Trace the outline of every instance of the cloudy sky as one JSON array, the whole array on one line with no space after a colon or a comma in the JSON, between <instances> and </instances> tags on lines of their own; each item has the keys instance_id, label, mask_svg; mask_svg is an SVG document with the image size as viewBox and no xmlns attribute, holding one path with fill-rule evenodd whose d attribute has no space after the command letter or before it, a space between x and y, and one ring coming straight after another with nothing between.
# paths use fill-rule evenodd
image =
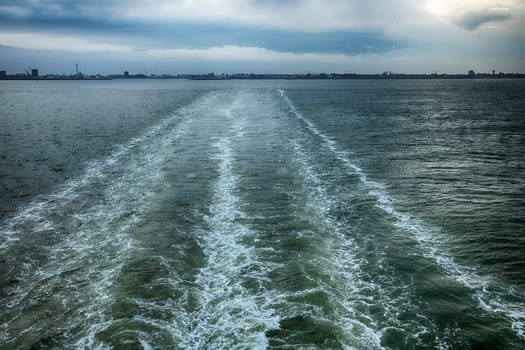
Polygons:
<instances>
[{"instance_id":1,"label":"cloudy sky","mask_svg":"<svg viewBox=\"0 0 525 350\"><path fill-rule=\"evenodd\" d=\"M76 62L85 74L108 74L128 70L133 73L164 73L241 72L272 73L339 72L378 73L389 71L402 73L465 72L470 69L481 71L525 72L525 0L252 0L163 0L151 1L129 0L0 0L0 68L10 73L21 72L28 68L39 68L42 73L72 73Z\"/></svg>"}]
</instances>

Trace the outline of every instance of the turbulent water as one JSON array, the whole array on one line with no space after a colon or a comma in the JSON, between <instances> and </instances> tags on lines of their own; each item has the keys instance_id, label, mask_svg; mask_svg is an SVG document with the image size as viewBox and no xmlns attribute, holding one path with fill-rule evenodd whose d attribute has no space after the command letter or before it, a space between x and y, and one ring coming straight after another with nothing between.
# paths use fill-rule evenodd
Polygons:
<instances>
[{"instance_id":1,"label":"turbulent water","mask_svg":"<svg viewBox=\"0 0 525 350\"><path fill-rule=\"evenodd\" d=\"M129 81L93 82L3 82L0 86L0 349L524 349L525 345L525 82L514 80L448 81Z\"/></svg>"}]
</instances>

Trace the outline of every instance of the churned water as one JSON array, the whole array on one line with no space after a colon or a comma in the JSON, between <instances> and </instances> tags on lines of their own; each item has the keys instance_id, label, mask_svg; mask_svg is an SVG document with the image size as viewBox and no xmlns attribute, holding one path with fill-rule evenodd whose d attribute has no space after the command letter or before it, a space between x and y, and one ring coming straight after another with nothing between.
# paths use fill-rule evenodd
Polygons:
<instances>
[{"instance_id":1,"label":"churned water","mask_svg":"<svg viewBox=\"0 0 525 350\"><path fill-rule=\"evenodd\" d=\"M517 80L349 81L187 81L125 80L121 81L2 82L0 92L0 349L524 349L525 345L525 82Z\"/></svg>"}]
</instances>

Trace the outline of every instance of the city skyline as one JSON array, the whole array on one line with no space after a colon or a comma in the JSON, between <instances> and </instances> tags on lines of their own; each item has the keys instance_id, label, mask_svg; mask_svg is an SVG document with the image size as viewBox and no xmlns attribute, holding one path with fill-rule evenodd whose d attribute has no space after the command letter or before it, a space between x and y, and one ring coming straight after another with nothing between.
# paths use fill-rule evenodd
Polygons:
<instances>
[{"instance_id":1,"label":"city skyline","mask_svg":"<svg viewBox=\"0 0 525 350\"><path fill-rule=\"evenodd\" d=\"M75 73L47 73L41 74L38 68L30 67L24 69L24 72L9 72L5 70L0 70L0 80L101 80L124 79L180 79L203 80L260 79L286 79L290 80L301 79L344 79L348 80L377 79L461 79L525 79L525 74L517 72L497 72L495 69L490 72L476 72L470 69L468 72L458 73L435 72L429 73L399 73L387 71L380 73L355 73L351 72L339 73L262 73L248 73L244 72L230 73L219 73L215 72L197 73L166 73L154 74L136 73L125 71L121 73L114 72L107 74L86 74L79 70L78 64L75 64Z\"/></svg>"},{"instance_id":2,"label":"city skyline","mask_svg":"<svg viewBox=\"0 0 525 350\"><path fill-rule=\"evenodd\" d=\"M252 1L160 1L153 6L134 1L119 0L90 2L57 0L49 1L21 1L1 0L0 5L0 69L14 73L37 67L43 74L73 74L75 62L85 74L110 74L127 70L136 74L162 74L215 72L234 73L244 72L263 73L380 73L386 71L401 73L464 73L471 69L481 72L525 72L525 3L515 0L450 1L427 1L389 0L380 4L336 0L327 5L320 0Z\"/></svg>"}]
</instances>

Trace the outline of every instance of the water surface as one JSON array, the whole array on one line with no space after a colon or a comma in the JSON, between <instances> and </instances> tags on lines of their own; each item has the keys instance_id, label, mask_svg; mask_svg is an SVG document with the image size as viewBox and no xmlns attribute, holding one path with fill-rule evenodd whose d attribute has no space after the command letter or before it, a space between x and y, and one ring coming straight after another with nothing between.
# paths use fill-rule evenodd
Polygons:
<instances>
[{"instance_id":1,"label":"water surface","mask_svg":"<svg viewBox=\"0 0 525 350\"><path fill-rule=\"evenodd\" d=\"M449 81L123 81L93 82L2 82L0 90L1 203L0 242L0 349L163 349L513 349L525 346L525 235L524 228L525 83L518 80Z\"/></svg>"}]
</instances>

